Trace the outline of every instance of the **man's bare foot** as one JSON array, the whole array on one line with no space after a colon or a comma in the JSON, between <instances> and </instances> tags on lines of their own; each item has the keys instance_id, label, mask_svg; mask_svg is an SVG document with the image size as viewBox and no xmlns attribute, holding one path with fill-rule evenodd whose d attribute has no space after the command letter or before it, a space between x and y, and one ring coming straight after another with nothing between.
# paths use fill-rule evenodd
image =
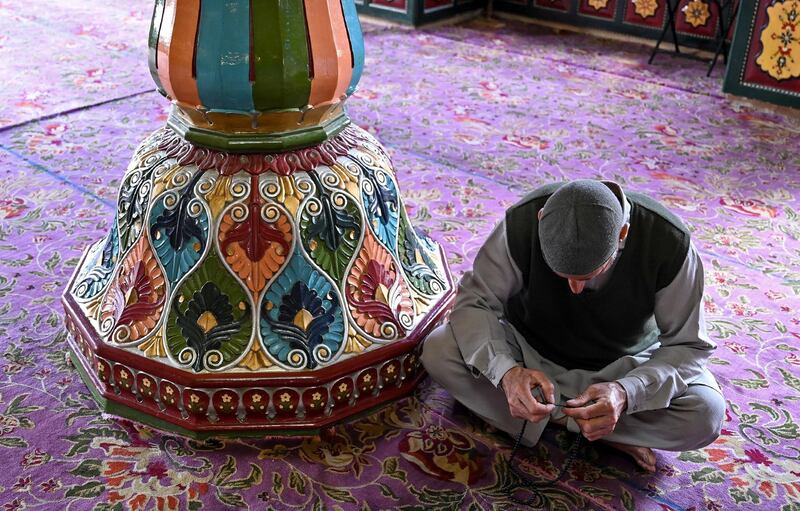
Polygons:
<instances>
[{"instance_id":1,"label":"man's bare foot","mask_svg":"<svg viewBox=\"0 0 800 511\"><path fill-rule=\"evenodd\" d=\"M641 447L609 441L605 441L606 444L631 456L640 467L650 473L655 473L656 469L656 457L652 449L645 447Z\"/></svg>"}]
</instances>

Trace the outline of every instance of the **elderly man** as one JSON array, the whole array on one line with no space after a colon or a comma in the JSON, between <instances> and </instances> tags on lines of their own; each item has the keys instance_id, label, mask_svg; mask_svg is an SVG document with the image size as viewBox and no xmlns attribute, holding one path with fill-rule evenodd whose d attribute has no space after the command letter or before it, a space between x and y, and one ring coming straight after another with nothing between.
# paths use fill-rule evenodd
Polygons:
<instances>
[{"instance_id":1,"label":"elderly man","mask_svg":"<svg viewBox=\"0 0 800 511\"><path fill-rule=\"evenodd\" d=\"M516 436L525 420L530 421L522 443L534 446L548 422L556 422L592 441L601 440L627 453L645 470L655 471L654 449L680 451L704 447L718 437L726 406L716 381L705 364L715 346L706 333L703 305L703 267L684 224L657 202L639 193L626 193L612 182L581 180L539 188L509 209L475 258L473 270L463 277L449 322L432 332L423 345L422 361L430 375L459 401L491 425Z\"/></svg>"}]
</instances>

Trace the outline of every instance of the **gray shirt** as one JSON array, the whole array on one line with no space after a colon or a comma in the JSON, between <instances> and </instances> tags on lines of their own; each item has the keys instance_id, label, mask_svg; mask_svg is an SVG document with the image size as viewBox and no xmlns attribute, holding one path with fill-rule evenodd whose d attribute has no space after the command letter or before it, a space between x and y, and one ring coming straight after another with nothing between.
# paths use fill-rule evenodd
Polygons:
<instances>
[{"instance_id":1,"label":"gray shirt","mask_svg":"<svg viewBox=\"0 0 800 511\"><path fill-rule=\"evenodd\" d=\"M616 380L627 390L628 413L668 407L671 400L685 390L688 384L697 379L704 373L707 360L715 346L706 332L703 303L703 266L694 246L690 244L685 261L672 282L656 293L654 314L660 333L658 346L647 350L650 359ZM460 283L455 305L449 320L457 344L467 365L498 386L508 370L521 364L515 358L505 334L505 305L508 299L520 291L523 285L521 273L510 254L507 243L505 223L501 220L479 251L474 261L473 270L465 274ZM609 270L586 282L585 290L597 290L607 282L614 270L619 257L619 251L614 264ZM625 214L629 219L630 207L626 200ZM618 251L625 250L623 241ZM632 230L628 236L636 236Z\"/></svg>"}]
</instances>

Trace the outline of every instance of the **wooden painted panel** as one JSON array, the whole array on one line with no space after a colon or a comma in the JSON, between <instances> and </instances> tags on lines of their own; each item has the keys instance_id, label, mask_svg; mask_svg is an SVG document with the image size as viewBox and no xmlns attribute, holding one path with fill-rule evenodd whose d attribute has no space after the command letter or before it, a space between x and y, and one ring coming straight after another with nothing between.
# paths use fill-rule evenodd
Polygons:
<instances>
[{"instance_id":1,"label":"wooden painted panel","mask_svg":"<svg viewBox=\"0 0 800 511\"><path fill-rule=\"evenodd\" d=\"M626 23L660 29L665 24L667 0L626 0L625 12L623 20Z\"/></svg>"},{"instance_id":2,"label":"wooden painted panel","mask_svg":"<svg viewBox=\"0 0 800 511\"><path fill-rule=\"evenodd\" d=\"M369 5L376 7L387 9L400 11L405 12L407 8L407 0L372 0Z\"/></svg>"},{"instance_id":3,"label":"wooden painted panel","mask_svg":"<svg viewBox=\"0 0 800 511\"><path fill-rule=\"evenodd\" d=\"M747 13L747 6L753 1L743 2L743 14L745 18L748 39L744 57L744 66L738 79L741 84L759 90L767 90L800 98L800 24L791 22L792 18L800 15L800 0L788 0L771 2L767 0L762 0ZM744 23L740 23L736 31L743 29ZM789 44L782 43L779 41L789 41Z\"/></svg>"},{"instance_id":4,"label":"wooden painted panel","mask_svg":"<svg viewBox=\"0 0 800 511\"><path fill-rule=\"evenodd\" d=\"M569 11L571 4L571 0L534 0L534 5L540 8L551 9L565 12Z\"/></svg>"},{"instance_id":5,"label":"wooden painted panel","mask_svg":"<svg viewBox=\"0 0 800 511\"><path fill-rule=\"evenodd\" d=\"M610 19L614 19L617 4L616 0L579 0L578 13L581 15Z\"/></svg>"}]
</instances>

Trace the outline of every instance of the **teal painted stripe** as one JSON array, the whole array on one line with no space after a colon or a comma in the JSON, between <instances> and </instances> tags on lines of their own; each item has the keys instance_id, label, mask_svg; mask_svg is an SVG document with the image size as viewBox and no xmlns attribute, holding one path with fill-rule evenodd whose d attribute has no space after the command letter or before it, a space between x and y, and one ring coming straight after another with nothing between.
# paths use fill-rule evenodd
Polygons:
<instances>
[{"instance_id":1,"label":"teal painted stripe","mask_svg":"<svg viewBox=\"0 0 800 511\"><path fill-rule=\"evenodd\" d=\"M249 0L202 0L197 47L196 68L198 92L203 106L211 110L245 111L250 112L254 110L249 68L250 40L250 15Z\"/></svg>"},{"instance_id":2,"label":"teal painted stripe","mask_svg":"<svg viewBox=\"0 0 800 511\"><path fill-rule=\"evenodd\" d=\"M349 37L353 60L353 69L351 81L346 92L348 96L354 92L360 80L363 71L365 56L363 37L355 5L353 0L341 0L344 15Z\"/></svg>"},{"instance_id":3,"label":"teal painted stripe","mask_svg":"<svg viewBox=\"0 0 800 511\"><path fill-rule=\"evenodd\" d=\"M157 55L159 35L163 17L165 0L156 0L153 13L150 29L148 43L148 62L151 76L160 92L165 95L165 92L158 76L157 63Z\"/></svg>"},{"instance_id":4,"label":"teal painted stripe","mask_svg":"<svg viewBox=\"0 0 800 511\"><path fill-rule=\"evenodd\" d=\"M281 0L265 2L256 0L252 5L253 31L253 51L255 78L253 85L253 96L256 109L260 111L276 109L291 109L302 108L308 104L311 87L309 72L309 61L308 41L303 2L299 0Z\"/></svg>"}]
</instances>

